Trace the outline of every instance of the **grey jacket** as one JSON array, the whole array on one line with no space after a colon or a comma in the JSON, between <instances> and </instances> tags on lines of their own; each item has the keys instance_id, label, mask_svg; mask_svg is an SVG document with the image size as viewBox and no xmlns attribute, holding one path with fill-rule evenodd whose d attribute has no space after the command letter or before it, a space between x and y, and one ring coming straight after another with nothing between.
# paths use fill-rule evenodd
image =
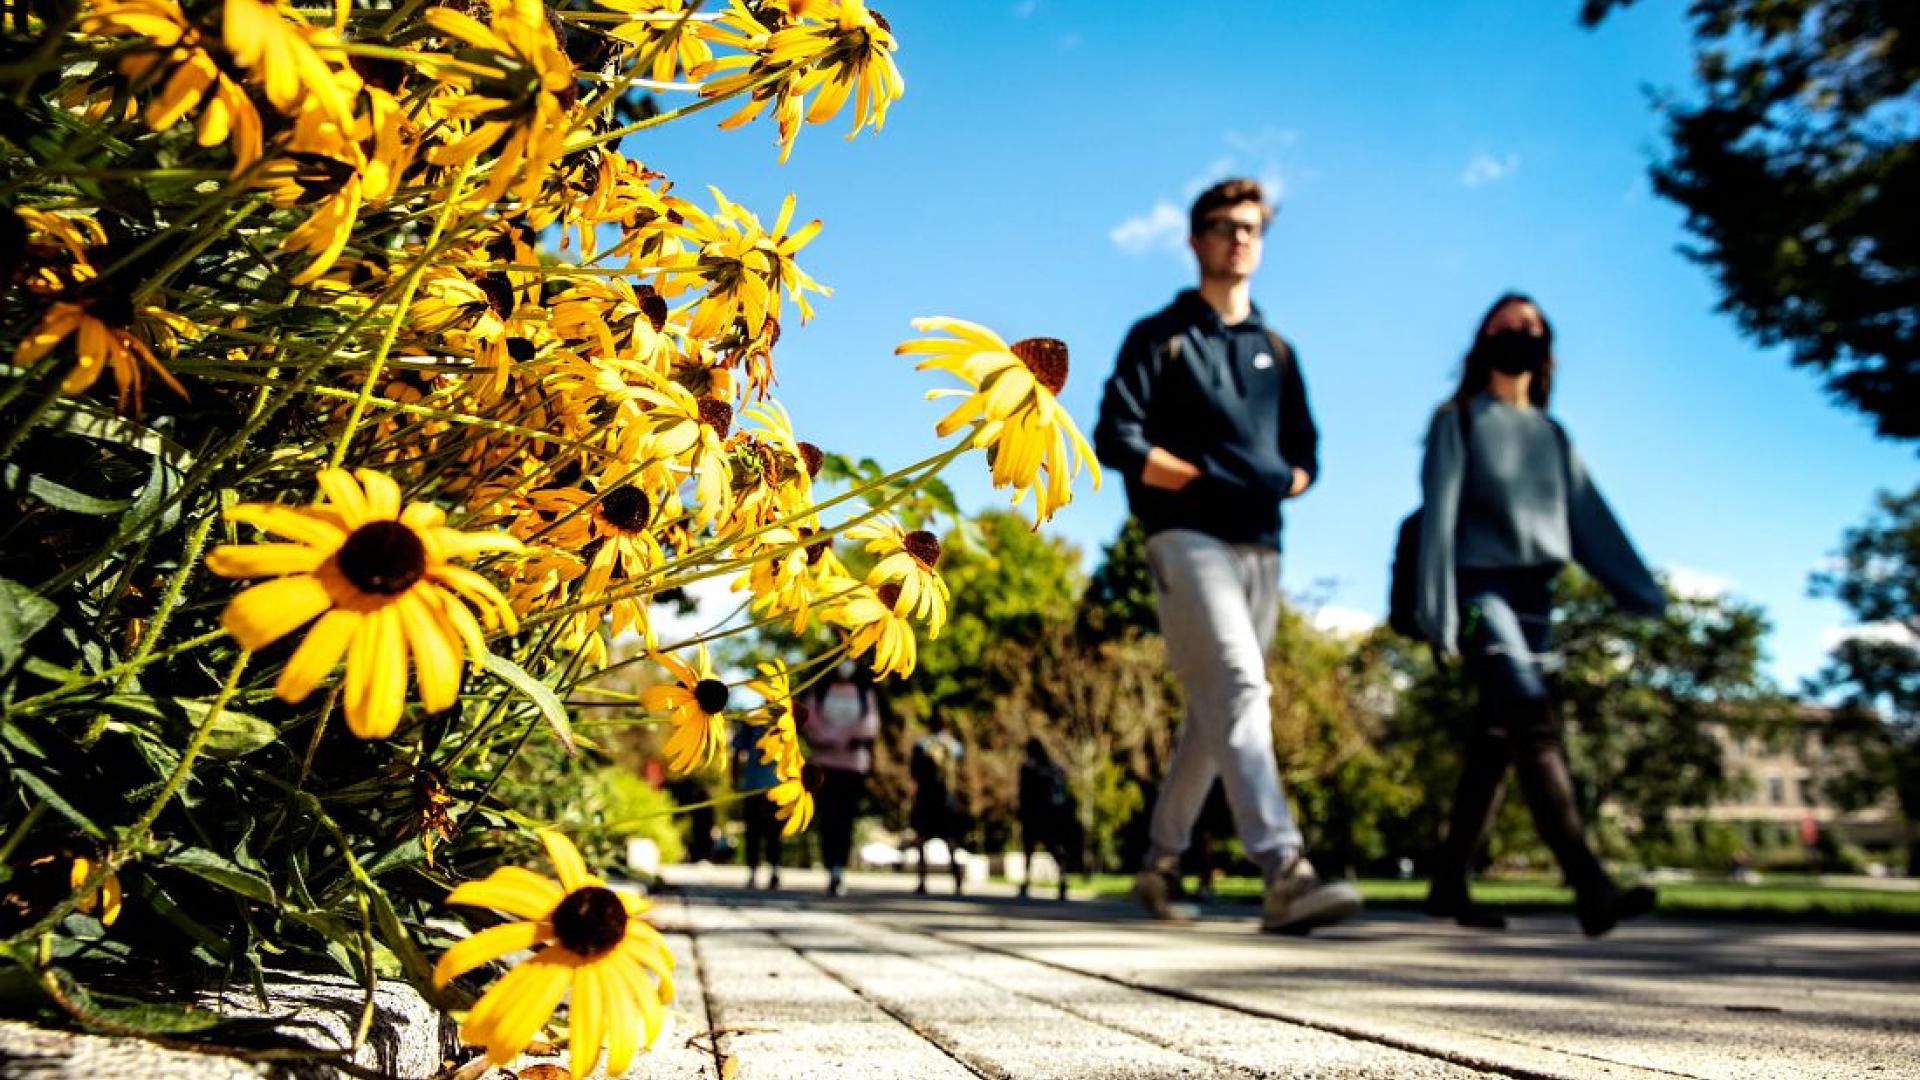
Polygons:
<instances>
[{"instance_id":1,"label":"grey jacket","mask_svg":"<svg viewBox=\"0 0 1920 1080\"><path fill-rule=\"evenodd\" d=\"M1665 610L1665 596L1561 431L1541 410L1511 406L1484 392L1472 398L1471 454L1463 442L1459 413L1450 405L1437 410L1428 434L1422 473L1424 508L1420 553L1419 619L1430 640L1449 656L1458 653L1458 622L1455 569L1461 567L1492 569L1559 566L1573 560L1602 583L1624 609L1655 616Z\"/></svg>"}]
</instances>

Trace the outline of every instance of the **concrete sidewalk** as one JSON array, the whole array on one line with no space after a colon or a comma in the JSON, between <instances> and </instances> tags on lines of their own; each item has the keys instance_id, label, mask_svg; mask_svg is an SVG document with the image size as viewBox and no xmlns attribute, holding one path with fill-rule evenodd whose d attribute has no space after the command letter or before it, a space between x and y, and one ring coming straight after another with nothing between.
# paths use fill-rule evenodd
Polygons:
<instances>
[{"instance_id":1,"label":"concrete sidewalk","mask_svg":"<svg viewBox=\"0 0 1920 1080\"><path fill-rule=\"evenodd\" d=\"M1522 917L1505 933L1476 932L1400 913L1381 913L1301 939L1258 935L1250 909L1222 909L1187 927L1152 924L1127 905L1092 901L1017 900L1005 885L955 899L949 881L935 881L933 897L912 897L907 876L856 875L850 897L826 898L821 874L788 870L782 893L745 892L740 869L676 869L657 913L682 950L682 1028L639 1075L733 1077L1441 1077L1696 1078L1756 1080L1773 1077L1920 1078L1920 934L1650 920L1597 942L1580 937L1570 918Z\"/></svg>"}]
</instances>

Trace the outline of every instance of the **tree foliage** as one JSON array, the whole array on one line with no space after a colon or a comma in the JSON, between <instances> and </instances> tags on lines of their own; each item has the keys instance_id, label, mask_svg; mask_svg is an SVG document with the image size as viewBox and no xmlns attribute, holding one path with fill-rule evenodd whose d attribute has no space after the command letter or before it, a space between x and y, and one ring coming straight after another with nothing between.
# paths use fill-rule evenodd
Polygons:
<instances>
[{"instance_id":1,"label":"tree foliage","mask_svg":"<svg viewBox=\"0 0 1920 1080\"><path fill-rule=\"evenodd\" d=\"M1838 599L1864 628L1837 644L1823 669L1810 681L1809 692L1836 699L1841 707L1835 719L1858 763L1831 792L1848 805L1868 805L1894 792L1909 824L1908 872L1920 874L1920 837L1913 836L1912 823L1920 820L1920 490L1903 494L1881 493L1873 516L1845 534L1835 569L1814 576L1813 593Z\"/></svg>"},{"instance_id":2,"label":"tree foliage","mask_svg":"<svg viewBox=\"0 0 1920 1080\"><path fill-rule=\"evenodd\" d=\"M1713 272L1722 293L1721 307L1762 344L1790 346L1795 363L1818 371L1835 400L1871 415L1881 436L1903 439L1920 437L1920 232L1913 206L1920 187L1920 6L1909 0L1692 0L1689 11L1698 44L1698 101L1663 100L1671 152L1651 171L1655 190L1681 207L1697 243L1686 252ZM1634 0L1586 0L1581 17L1590 26Z\"/></svg>"}]
</instances>

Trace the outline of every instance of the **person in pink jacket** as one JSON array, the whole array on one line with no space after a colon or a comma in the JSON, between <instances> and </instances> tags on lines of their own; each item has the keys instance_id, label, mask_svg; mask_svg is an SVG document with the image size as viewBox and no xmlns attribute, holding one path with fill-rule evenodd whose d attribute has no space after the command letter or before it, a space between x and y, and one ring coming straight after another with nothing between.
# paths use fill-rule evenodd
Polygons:
<instances>
[{"instance_id":1,"label":"person in pink jacket","mask_svg":"<svg viewBox=\"0 0 1920 1080\"><path fill-rule=\"evenodd\" d=\"M880 718L876 692L865 672L849 659L824 676L804 697L805 718L804 733L811 752L810 765L820 768L821 782L816 794L816 823L824 862L829 874L828 893L835 896L846 894L844 876L852 845L852 832L873 763L873 747L879 733Z\"/></svg>"}]
</instances>

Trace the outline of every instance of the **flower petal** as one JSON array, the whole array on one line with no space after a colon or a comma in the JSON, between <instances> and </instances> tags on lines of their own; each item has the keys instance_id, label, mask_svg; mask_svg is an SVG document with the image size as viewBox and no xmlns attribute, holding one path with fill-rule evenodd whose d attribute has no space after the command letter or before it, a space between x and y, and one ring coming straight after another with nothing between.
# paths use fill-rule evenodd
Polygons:
<instances>
[{"instance_id":1,"label":"flower petal","mask_svg":"<svg viewBox=\"0 0 1920 1080\"><path fill-rule=\"evenodd\" d=\"M318 683L324 679L334 670L362 624L363 616L356 612L336 609L326 613L310 630L288 661L276 683L276 694L283 701L294 703L304 700Z\"/></svg>"},{"instance_id":2,"label":"flower petal","mask_svg":"<svg viewBox=\"0 0 1920 1080\"><path fill-rule=\"evenodd\" d=\"M545 920L564 897L566 890L553 880L528 869L517 867L500 867L484 879L464 882L454 888L447 897L446 903L486 907L531 920Z\"/></svg>"},{"instance_id":3,"label":"flower petal","mask_svg":"<svg viewBox=\"0 0 1920 1080\"><path fill-rule=\"evenodd\" d=\"M528 921L515 921L481 930L454 944L441 956L434 969L433 978L435 987L443 987L453 979L482 965L514 952L530 949L550 935L550 929L542 924Z\"/></svg>"},{"instance_id":4,"label":"flower petal","mask_svg":"<svg viewBox=\"0 0 1920 1080\"><path fill-rule=\"evenodd\" d=\"M222 624L246 649L257 650L279 639L331 607L332 600L317 578L309 574L300 574L254 585L233 598L222 613Z\"/></svg>"},{"instance_id":5,"label":"flower petal","mask_svg":"<svg viewBox=\"0 0 1920 1080\"><path fill-rule=\"evenodd\" d=\"M564 889L570 892L595 882L578 851L570 840L557 830L541 829L539 835Z\"/></svg>"}]
</instances>

